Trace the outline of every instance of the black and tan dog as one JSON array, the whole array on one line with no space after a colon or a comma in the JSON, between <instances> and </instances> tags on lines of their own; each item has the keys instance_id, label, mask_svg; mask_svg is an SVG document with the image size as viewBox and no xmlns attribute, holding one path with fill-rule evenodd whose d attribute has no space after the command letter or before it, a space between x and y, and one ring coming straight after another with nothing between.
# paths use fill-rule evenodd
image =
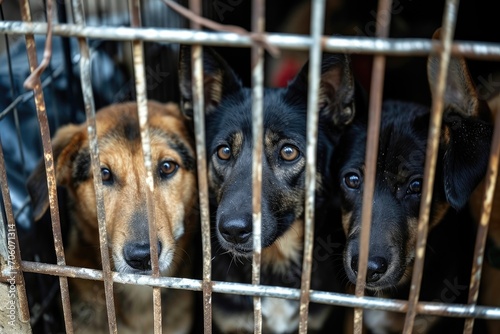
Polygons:
<instances>
[{"instance_id":1,"label":"black and tan dog","mask_svg":"<svg viewBox=\"0 0 500 334\"><path fill-rule=\"evenodd\" d=\"M472 258L474 235L474 227L466 211L460 211L466 204L471 194L485 174L491 143L492 129L486 106L478 97L463 59L452 59L449 67L448 80L445 96L443 122L429 224L430 230L420 299L429 301L434 300L444 302L466 302ZM383 104L379 144L366 284L366 289L375 295L406 299L415 255L416 241L430 114L429 108L411 103L391 101ZM352 127L348 129L341 141L342 152L339 161L339 182L341 190L342 223L347 240L344 255L344 267L350 282L355 283L358 269L359 245L363 188L365 149L367 127L365 121L355 121ZM366 310L365 317L366 326L374 333L396 333L402 330L404 315ZM438 318L422 317L416 320L414 333L428 332L432 329L438 332L453 332L450 323L443 331L437 330ZM429 84L434 87L438 70L438 60L430 56L428 63Z\"/></svg>"},{"instance_id":2,"label":"black and tan dog","mask_svg":"<svg viewBox=\"0 0 500 334\"><path fill-rule=\"evenodd\" d=\"M107 235L113 270L122 273L149 274L151 270L148 219L146 200L147 183L141 144L141 136L135 103L124 103L110 106L96 113L97 134L101 168ZM175 104L161 104L149 101L148 108L154 190L153 198L158 240L159 269L162 276L189 274L189 264L180 262L185 261L196 217L195 210L197 192L193 143L186 119ZM66 248L67 264L72 266L100 269L101 264L95 194L90 160L89 141L86 124L65 126L59 129L53 140L53 147L57 185L67 191L68 203L61 203L61 211L67 210L70 220L68 244ZM72 279L70 283L71 303L75 332L84 333L108 333L108 323L102 282ZM151 287L114 284L118 329L119 333L153 332L153 304ZM188 333L192 323L192 296L188 291L175 290L164 293L163 326L168 333ZM30 177L28 183L36 220L40 219L48 208L48 197L44 167L41 163Z\"/></svg>"},{"instance_id":3,"label":"black and tan dog","mask_svg":"<svg viewBox=\"0 0 500 334\"><path fill-rule=\"evenodd\" d=\"M213 279L249 283L251 275L252 235L252 134L251 89L243 87L231 68L213 50L205 48L203 56L207 152L213 235ZM306 152L306 130L308 70L307 65L285 89L265 89L264 96L263 135L264 145L262 163L262 263L261 284L294 287L300 287L303 244L304 193ZM341 129L352 120L354 113L355 89L348 56L343 55L330 55L324 57L322 64L318 145L316 213L315 233L323 243L314 247L321 254L341 252L334 241L330 223L326 225L325 220L331 219L332 209L328 208L329 182L332 176L330 164ZM242 333L253 332L253 306L251 297L230 295L214 295L213 318L217 328L225 333ZM272 298L262 298L263 332L275 333L296 332L299 320L299 302ZM184 110L190 113L192 100L190 47L183 46L181 50L180 67L181 90L184 100ZM312 288L324 290L338 289L333 266L317 265L312 276ZM309 323L309 329L319 330L328 316L329 308L311 304Z\"/></svg>"}]
</instances>

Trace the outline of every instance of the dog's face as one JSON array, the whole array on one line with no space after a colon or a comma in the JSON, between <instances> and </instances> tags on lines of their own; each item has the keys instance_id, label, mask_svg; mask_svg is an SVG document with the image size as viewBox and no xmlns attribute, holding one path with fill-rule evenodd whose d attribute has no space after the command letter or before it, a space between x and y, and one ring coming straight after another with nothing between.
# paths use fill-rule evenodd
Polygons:
<instances>
[{"instance_id":1,"label":"dog's face","mask_svg":"<svg viewBox=\"0 0 500 334\"><path fill-rule=\"evenodd\" d=\"M391 288L406 282L410 276L415 253L417 231L422 188L430 113L429 108L405 102L391 101L383 104L373 205L366 288L377 291ZM464 62L454 59L451 64L448 90L445 96L445 110L429 223L430 229L439 222L450 205L456 209L462 208L470 195L485 173L489 153L492 130L490 124L480 118L480 105L470 86ZM344 256L344 267L350 282L355 283L358 269L360 229L361 224L364 170L365 170L366 122L357 122L347 131L341 143L343 153L339 160L339 182L341 191L342 221L347 240ZM429 63L429 76L433 78L438 68L434 58Z\"/></svg>"},{"instance_id":2,"label":"dog's face","mask_svg":"<svg viewBox=\"0 0 500 334\"><path fill-rule=\"evenodd\" d=\"M240 82L228 65L212 50L204 48L204 79L208 169L210 190L215 208L215 233L221 247L235 255L250 255L253 247L252 234L252 102L250 89L242 87ZM268 247L287 232L295 221L302 217L304 209L304 192L306 152L307 85L307 65L285 89L265 89L263 105L264 110L262 172L262 248ZM335 126L341 126L350 122L354 113L354 86L348 58L342 54L324 58L321 80L319 145L318 152L318 187L320 187L331 157L333 145L328 133ZM190 47L182 47L181 52L181 90L184 100L184 111L189 112L192 99L191 86Z\"/></svg>"},{"instance_id":3,"label":"dog's face","mask_svg":"<svg viewBox=\"0 0 500 334\"><path fill-rule=\"evenodd\" d=\"M148 187L141 143L141 134L138 121L136 104L128 103L111 106L96 112L96 127L101 169L107 236L114 267L118 272L147 273L151 270L147 203L146 194ZM186 230L185 222L195 204L196 192L195 162L192 143L182 116L175 105L166 105L150 102L148 123L150 132L152 175L154 182L153 201L158 240L159 267L162 274L166 274L171 266L177 243ZM95 247L99 246L96 200L86 124L77 126L69 125L60 129L57 133L53 141L58 186L63 186L68 189L72 203L71 213L78 234L77 239ZM44 211L47 202L35 200L35 213ZM45 183L44 176L36 182ZM31 184L35 182L32 176Z\"/></svg>"}]
</instances>

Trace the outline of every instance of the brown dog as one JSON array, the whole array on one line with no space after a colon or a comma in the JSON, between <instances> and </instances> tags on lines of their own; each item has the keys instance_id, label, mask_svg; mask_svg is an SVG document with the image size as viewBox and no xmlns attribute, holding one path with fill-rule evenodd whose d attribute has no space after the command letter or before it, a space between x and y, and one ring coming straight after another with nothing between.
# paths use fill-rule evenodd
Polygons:
<instances>
[{"instance_id":1,"label":"brown dog","mask_svg":"<svg viewBox=\"0 0 500 334\"><path fill-rule=\"evenodd\" d=\"M147 184L141 142L136 103L123 103L104 108L96 113L97 131L106 219L107 235L113 270L122 273L151 274L150 249L146 197ZM189 236L194 228L196 196L196 174L193 141L184 118L174 104L162 104L149 101L148 106L154 192L155 219L157 228L159 268L162 276L189 276L188 265L180 264L189 246ZM67 210L70 218L69 239L66 249L67 265L101 270L101 261L95 196L86 124L65 126L56 133L53 143L57 185L67 191L68 203L61 203L61 210ZM108 325L103 282L75 279L70 281L71 303L75 332L108 332ZM118 329L120 333L137 332L153 332L152 291L150 287L115 284L114 290ZM189 331L192 321L191 307L193 298L187 290L169 290L163 297L163 329L169 333L184 333ZM32 200L35 220L39 220L48 209L48 198L43 164L39 165L27 182ZM175 300L175 306L167 302Z\"/></svg>"}]
</instances>

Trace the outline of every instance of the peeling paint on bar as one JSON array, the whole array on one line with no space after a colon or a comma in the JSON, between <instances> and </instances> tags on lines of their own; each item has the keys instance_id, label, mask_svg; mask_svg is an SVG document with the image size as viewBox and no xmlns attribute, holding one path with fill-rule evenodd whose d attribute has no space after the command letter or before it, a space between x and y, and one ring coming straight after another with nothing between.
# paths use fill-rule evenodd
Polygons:
<instances>
[{"instance_id":1,"label":"peeling paint on bar","mask_svg":"<svg viewBox=\"0 0 500 334\"><path fill-rule=\"evenodd\" d=\"M356 283L355 294L358 298L363 296L366 284L366 278L368 263L373 199L375 187L376 170L377 162L383 93L385 66L386 62L385 55L376 55L373 61L372 80L370 86L369 113L368 131L366 142L366 151L365 155L366 177L363 192L363 196L360 239L359 244L360 247L359 252L358 273ZM391 16L387 14L392 6L392 0L379 0L376 21L376 36L380 38L388 38ZM363 308L356 308L354 311L354 333L361 334L363 330Z\"/></svg>"},{"instance_id":2,"label":"peeling paint on bar","mask_svg":"<svg viewBox=\"0 0 500 334\"><path fill-rule=\"evenodd\" d=\"M360 307L397 312L407 312L408 301L370 297L355 297L354 295L311 290L310 297L311 302L349 307ZM478 318L486 318L500 320L500 307L474 306L455 304L451 306L447 304L435 302L418 302L418 314L424 314L455 317L462 317L466 316ZM294 300L299 300L301 290L275 286L255 286L250 284L223 282L212 282L213 292L266 297L280 298ZM194 291L202 291L203 281L192 279L169 277L162 277L154 278L150 276L131 274L124 274L112 272L113 282L125 284L136 284L154 286L163 288L186 289ZM37 273L59 276L97 280L102 281L103 277L102 271L68 266L62 266L26 261L22 261L21 269L26 272Z\"/></svg>"},{"instance_id":3,"label":"peeling paint on bar","mask_svg":"<svg viewBox=\"0 0 500 334\"><path fill-rule=\"evenodd\" d=\"M299 316L299 333L307 333L308 318L310 297L310 287L311 279L315 213L316 169L317 144L320 80L322 57L322 48L321 37L323 32L324 20L325 0L316 0L311 5L311 24L310 28L311 32L312 43L309 54L309 81L307 105L307 136L305 190L304 250L302 267L301 284L301 290Z\"/></svg>"},{"instance_id":4,"label":"peeling paint on bar","mask_svg":"<svg viewBox=\"0 0 500 334\"><path fill-rule=\"evenodd\" d=\"M428 227L437 160L443 112L444 96L446 85L447 75L451 52L451 45L453 38L455 28L458 5L458 0L447 0L445 6L441 39L443 46L443 50L440 56L440 63L439 72L437 77L436 90L433 95L437 96L432 103L430 124L428 133L424 173L419 216L416 246L416 255L414 263L408 303L408 311L406 315L403 333L409 334L412 333L416 316L418 312L417 306L419 298L423 273L426 244L427 246Z\"/></svg>"},{"instance_id":5,"label":"peeling paint on bar","mask_svg":"<svg viewBox=\"0 0 500 334\"><path fill-rule=\"evenodd\" d=\"M33 93L41 135L43 148L46 172L49 203L55 251L58 265L65 265L65 259L59 215L59 210L57 198L56 182L52 149L50 138L51 137L40 78L35 81ZM61 297L66 329L66 333L73 333L69 294L67 278L61 277L59 281L61 289ZM33 72L37 67L37 57L35 43L33 34L27 34L25 37L30 72ZM27 0L21 0L20 3L22 20L28 22L32 21L29 3ZM27 300L20 303L27 303Z\"/></svg>"},{"instance_id":6,"label":"peeling paint on bar","mask_svg":"<svg viewBox=\"0 0 500 334\"><path fill-rule=\"evenodd\" d=\"M100 169L99 150L97 141L96 130L95 109L91 77L91 64L88 43L83 37L78 39L80 51L80 62L81 84L87 122L87 127L89 138L89 147L91 159L91 167L93 175L94 190L96 197L96 203L101 259L103 268L106 305L109 329L109 333L117 333L117 328L113 289L113 282L111 276L111 267L107 237L106 218L102 185L100 174ZM81 0L72 0L73 11L76 23L83 26L85 25L83 7Z\"/></svg>"},{"instance_id":7,"label":"peeling paint on bar","mask_svg":"<svg viewBox=\"0 0 500 334\"><path fill-rule=\"evenodd\" d=\"M122 27L85 27L69 24L53 24L53 36L81 37L104 40L127 41L135 40L191 44L199 44L215 46L252 47L252 42L251 38L233 33L227 33L198 31L183 29L141 28L141 29ZM442 49L438 42L427 39L407 38L389 38L385 39L365 37L332 37L322 36L322 43L325 51L336 52L343 52L347 51L364 54L382 54L396 56L411 56L418 55L425 56L432 52L437 52ZM500 60L500 43L460 41L452 43L451 52L452 56L460 54L469 58L489 60ZM267 43L283 49L308 50L312 44L312 40L308 35L271 34L265 34ZM47 24L42 22L32 23L25 23L18 21L1 21L0 26L0 33L17 35L24 34L47 34Z\"/></svg>"},{"instance_id":8,"label":"peeling paint on bar","mask_svg":"<svg viewBox=\"0 0 500 334\"><path fill-rule=\"evenodd\" d=\"M253 140L252 163L252 194L253 244L252 275L252 285L260 285L262 243L261 245L262 233L261 195L262 193L262 163L263 141L263 100L264 90L263 86L264 82L264 51L261 45L256 44L252 46L251 54L252 96L252 136ZM254 0L252 3L252 32L260 34L264 32L265 22L265 0ZM253 300L254 306L254 333L258 334L262 333L262 302L260 296L254 296Z\"/></svg>"},{"instance_id":9,"label":"peeling paint on bar","mask_svg":"<svg viewBox=\"0 0 500 334\"><path fill-rule=\"evenodd\" d=\"M149 229L150 257L152 272L152 277L159 277L159 263L157 230L155 218L154 193L154 181L152 169L152 161L151 146L148 122L148 114L146 80L144 60L144 53L143 42L135 39L132 43L135 85L137 99L138 115L141 137L141 142L143 154L143 160L146 171L146 185L147 183L146 196L147 216ZM153 308L154 330L154 334L161 334L162 330L162 316L161 293L160 289L155 287L153 290ZM129 7L131 14L131 26L138 29L141 25L140 4L138 0L129 0Z\"/></svg>"}]
</instances>

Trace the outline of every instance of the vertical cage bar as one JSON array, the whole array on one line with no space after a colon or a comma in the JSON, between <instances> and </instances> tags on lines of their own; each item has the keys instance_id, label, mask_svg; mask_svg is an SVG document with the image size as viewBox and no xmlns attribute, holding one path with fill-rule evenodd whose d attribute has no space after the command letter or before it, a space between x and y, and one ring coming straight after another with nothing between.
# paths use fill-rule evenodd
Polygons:
<instances>
[{"instance_id":1,"label":"vertical cage bar","mask_svg":"<svg viewBox=\"0 0 500 334\"><path fill-rule=\"evenodd\" d=\"M256 285L260 285L261 259L261 254L262 250L261 243L261 202L262 180L263 124L263 98L264 90L263 86L264 68L264 54L263 49L259 44L254 44L251 49L252 85L252 133L253 137L252 182L253 231L253 247L252 278L252 284ZM253 33L260 34L264 33L265 21L265 0L254 0L252 3L252 29ZM260 297L254 296L253 300L254 304L254 333L259 334L262 332L262 306Z\"/></svg>"},{"instance_id":2,"label":"vertical cage bar","mask_svg":"<svg viewBox=\"0 0 500 334\"><path fill-rule=\"evenodd\" d=\"M193 90L193 107L197 161L198 184L202 238L203 262L203 303L204 325L204 333L208 334L212 333L212 293L211 270L211 246L210 217L208 197L207 165L206 158L205 133L204 101L203 82L203 50L201 45L192 45L192 59L191 59ZM201 0L189 0L189 8L197 15L201 14ZM200 30L200 25L191 21L191 29Z\"/></svg>"},{"instance_id":3,"label":"vertical cage bar","mask_svg":"<svg viewBox=\"0 0 500 334\"><path fill-rule=\"evenodd\" d=\"M500 151L500 117L496 117L492 146L487 174L485 177L485 193L483 198L480 221L477 232L475 246L472 269L468 300L468 305L476 305L478 297L482 271L482 267L484 259L485 248L492 209L492 206L498 174ZM475 318L467 318L465 322L464 334L472 334Z\"/></svg>"},{"instance_id":4,"label":"vertical cage bar","mask_svg":"<svg viewBox=\"0 0 500 334\"><path fill-rule=\"evenodd\" d=\"M19 246L17 229L12 206L9 189L4 158L2 143L0 139L0 184L4 207L6 216L5 233L7 237L5 240L1 240L0 243L7 243L8 257L4 260L8 260L8 267L10 267L9 279L15 278L16 293L17 293L20 311L19 319L21 322L28 323L30 319L29 307L26 292L24 278L21 268L21 255ZM13 260L10 260L12 253L13 255ZM0 229L4 229L4 226L0 226ZM4 216L0 211L0 216Z\"/></svg>"},{"instance_id":5,"label":"vertical cage bar","mask_svg":"<svg viewBox=\"0 0 500 334\"><path fill-rule=\"evenodd\" d=\"M369 117L365 159L366 170L363 191L362 214L359 250L358 275L357 276L355 292L356 297L362 297L365 290L369 251L373 198L374 193L380 129L384 79L386 60L385 55L375 55L373 63L372 75L370 89L369 112ZM389 35L391 16L390 8L392 7L392 0L379 0L376 21L376 36L380 38L387 38ZM354 312L354 333L361 334L363 329L363 308L356 308Z\"/></svg>"},{"instance_id":6,"label":"vertical cage bar","mask_svg":"<svg viewBox=\"0 0 500 334\"><path fill-rule=\"evenodd\" d=\"M54 242L57 264L62 266L66 264L62 240L56 183L53 155L50 137L50 132L46 110L46 107L40 77L36 77L33 92L42 141L46 174L51 219ZM63 311L65 322L65 328L67 333L73 333L73 329L68 286L68 281L66 277L59 278ZM38 65L34 35L28 33L25 37L30 71L32 73L36 70ZM20 0L19 3L21 10L21 15L24 22L32 22L29 1L25 0Z\"/></svg>"},{"instance_id":7,"label":"vertical cage bar","mask_svg":"<svg viewBox=\"0 0 500 334\"><path fill-rule=\"evenodd\" d=\"M324 25L324 20L325 0L314 0L311 5L311 37L313 42L309 54L309 80L307 110L307 141L305 193L304 252L301 281L300 312L299 333L306 333L308 322L308 309L310 298L310 286L312 266L312 261L314 230L316 167L318 116L319 95L322 54L322 46L321 41Z\"/></svg>"},{"instance_id":8,"label":"vertical cage bar","mask_svg":"<svg viewBox=\"0 0 500 334\"><path fill-rule=\"evenodd\" d=\"M153 199L154 189L154 179L152 171L152 163L151 148L148 121L148 114L146 84L146 78L144 66L144 53L143 42L138 40L132 41L133 53L134 72L138 110L139 122L141 134L141 140L145 169L146 167L146 180L147 186L146 193L147 213L149 228L150 252L152 272L152 277L159 277L158 240L155 216L155 208ZM154 286L153 291L154 333L159 334L162 332L161 290L162 289ZM132 27L137 28L141 26L140 8L140 4L139 0L129 0L129 3Z\"/></svg>"},{"instance_id":9,"label":"vertical cage bar","mask_svg":"<svg viewBox=\"0 0 500 334\"><path fill-rule=\"evenodd\" d=\"M417 310L423 272L426 245L427 241L429 219L434 183L438 149L441 129L444 98L448 70L451 52L451 46L454 32L459 1L457 0L447 0L443 20L443 32L441 36L441 41L443 48L440 58L439 71L435 90L432 105L431 116L427 144L423 187L419 215L417 236L416 253L409 296L408 310L405 321L403 333L410 333L412 332Z\"/></svg>"},{"instance_id":10,"label":"vertical cage bar","mask_svg":"<svg viewBox=\"0 0 500 334\"><path fill-rule=\"evenodd\" d=\"M94 99L92 90L91 71L91 63L88 44L85 38L79 38L81 83L83 97L84 101L87 124L91 162L96 200L98 224L99 237L104 283L107 314L110 333L117 333L116 314L114 301L112 276L108 242L107 238L106 217L100 169L99 149L97 140ZM72 2L75 24L85 26L83 6L80 0L72 0Z\"/></svg>"}]
</instances>

